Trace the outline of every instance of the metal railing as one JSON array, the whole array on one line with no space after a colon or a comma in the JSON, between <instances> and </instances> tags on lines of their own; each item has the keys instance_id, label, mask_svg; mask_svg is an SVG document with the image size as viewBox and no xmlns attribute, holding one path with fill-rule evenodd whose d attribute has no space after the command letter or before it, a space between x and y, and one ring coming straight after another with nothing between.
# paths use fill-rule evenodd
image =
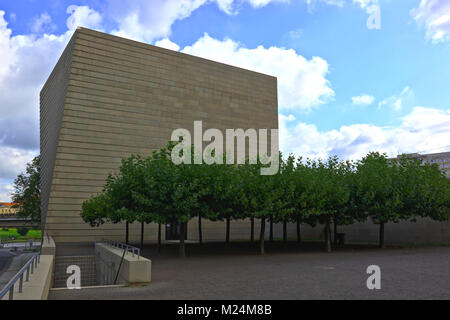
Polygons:
<instances>
[{"instance_id":1,"label":"metal railing","mask_svg":"<svg viewBox=\"0 0 450 320\"><path fill-rule=\"evenodd\" d=\"M21 269L8 283L0 292L0 301L9 291L9 300L13 300L14 294L15 283L19 280L19 293L22 293L23 287L24 277L24 273L26 272L25 276L25 280L27 283L30 279L30 274L34 274L34 270L40 262L40 252L36 252L33 256Z\"/></svg>"},{"instance_id":2,"label":"metal railing","mask_svg":"<svg viewBox=\"0 0 450 320\"><path fill-rule=\"evenodd\" d=\"M100 242L103 242L109 245L125 251L127 253L131 253L133 257L136 255L137 255L138 261L141 255L141 249L130 245L115 241L111 240L106 240L104 239Z\"/></svg>"}]
</instances>

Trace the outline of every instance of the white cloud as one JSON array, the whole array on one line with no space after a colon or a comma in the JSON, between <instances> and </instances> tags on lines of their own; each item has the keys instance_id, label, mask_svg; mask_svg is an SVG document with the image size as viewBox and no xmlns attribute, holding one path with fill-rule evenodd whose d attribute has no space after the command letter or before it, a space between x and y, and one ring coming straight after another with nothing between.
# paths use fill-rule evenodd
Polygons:
<instances>
[{"instance_id":1,"label":"white cloud","mask_svg":"<svg viewBox=\"0 0 450 320\"><path fill-rule=\"evenodd\" d=\"M28 162L30 162L36 155L37 157L39 151L26 150L19 148L15 148L6 146L2 146L2 151L0 154L0 201L9 202L11 201L11 194L14 190L13 183L18 174L25 171Z\"/></svg>"},{"instance_id":2,"label":"white cloud","mask_svg":"<svg viewBox=\"0 0 450 320\"><path fill-rule=\"evenodd\" d=\"M14 190L13 184L12 184L8 181L1 181L0 179L0 202L11 202L11 195Z\"/></svg>"},{"instance_id":3,"label":"white cloud","mask_svg":"<svg viewBox=\"0 0 450 320\"><path fill-rule=\"evenodd\" d=\"M202 6L212 3L216 3L220 10L230 15L237 14L243 3L247 3L255 8L260 8L272 3L289 3L291 0L154 0L150 1L146 0L130 0L126 1L118 0L108 0L106 10L108 14L117 25L112 34L150 43L158 39L170 37L171 33L171 27L176 21L186 19L196 10Z\"/></svg>"},{"instance_id":4,"label":"white cloud","mask_svg":"<svg viewBox=\"0 0 450 320\"><path fill-rule=\"evenodd\" d=\"M378 0L352 0L352 3L356 4L360 6L360 8L365 9L372 5L378 4Z\"/></svg>"},{"instance_id":5,"label":"white cloud","mask_svg":"<svg viewBox=\"0 0 450 320\"><path fill-rule=\"evenodd\" d=\"M19 173L25 172L26 167L27 163L31 161L34 157L38 155L38 151L26 150L19 148L10 147L6 146L2 146L2 151L0 154L0 201L5 202L11 202L11 194L14 190L13 186L13 182Z\"/></svg>"},{"instance_id":6,"label":"white cloud","mask_svg":"<svg viewBox=\"0 0 450 320\"><path fill-rule=\"evenodd\" d=\"M47 32L52 32L56 30L56 25L52 23L52 20L50 15L46 13L42 13L39 17L35 19L31 27L31 31L35 33L39 33L49 31Z\"/></svg>"},{"instance_id":7,"label":"white cloud","mask_svg":"<svg viewBox=\"0 0 450 320\"><path fill-rule=\"evenodd\" d=\"M24 165L31 160L38 153L39 145L39 93L44 83L73 33L71 29L60 35L48 34L39 35L33 34L13 36L4 17L4 12L0 10L0 112L2 116L0 120L0 145L2 149L0 156L0 179L13 179L19 171L24 169ZM99 26L101 19L98 13L86 7L70 6L68 10L71 14L67 21L67 26L72 29L79 25L90 27ZM48 15L42 14L34 26L33 32L41 32L47 29L52 20Z\"/></svg>"},{"instance_id":8,"label":"white cloud","mask_svg":"<svg viewBox=\"0 0 450 320\"><path fill-rule=\"evenodd\" d=\"M24 171L26 164L34 158L37 154L37 152L29 150L25 150L17 148L2 146L2 151L0 154L0 175L1 179L15 179L20 172Z\"/></svg>"},{"instance_id":9,"label":"white cloud","mask_svg":"<svg viewBox=\"0 0 450 320\"><path fill-rule=\"evenodd\" d=\"M450 109L445 111L437 109L421 107L415 107L409 114L401 118L401 124L397 127L381 127L368 124L357 124L346 126L342 126L339 130L319 131L315 125L301 122L295 124L293 117L280 115L279 119L280 135L280 148L283 153L292 153L298 156L314 158L326 158L332 155L337 155L345 159L359 159L370 151L386 152L390 156L395 156L400 153L423 152L430 153L448 151L450 138Z\"/></svg>"},{"instance_id":10,"label":"white cloud","mask_svg":"<svg viewBox=\"0 0 450 320\"><path fill-rule=\"evenodd\" d=\"M385 106L392 108L396 111L398 111L402 109L405 104L412 103L412 102L414 98L414 93L412 89L407 86L402 89L403 90L399 93L401 94L394 95L385 99L380 102L379 101L378 107L381 108Z\"/></svg>"},{"instance_id":11,"label":"white cloud","mask_svg":"<svg viewBox=\"0 0 450 320\"><path fill-rule=\"evenodd\" d=\"M96 11L92 9L87 6L70 5L67 9L67 13L70 15L66 23L68 30L75 30L79 26L94 29L101 29L101 25L102 19L101 15Z\"/></svg>"},{"instance_id":12,"label":"white cloud","mask_svg":"<svg viewBox=\"0 0 450 320\"><path fill-rule=\"evenodd\" d=\"M170 36L171 32L171 26L175 21L184 19L190 16L192 12L207 2L207 0L157 0L153 1L129 0L125 2L121 0L108 0L108 7L109 12L117 24L117 28L111 32L113 34L141 41L145 41L150 43L157 39Z\"/></svg>"},{"instance_id":13,"label":"white cloud","mask_svg":"<svg viewBox=\"0 0 450 320\"><path fill-rule=\"evenodd\" d=\"M12 36L4 17L4 13L0 10L0 58L1 62L0 67L0 112L2 116L0 120L0 144L8 146L33 150L39 148L39 92L41 88L71 35L69 31L59 36L45 34L41 36L32 35L18 35Z\"/></svg>"},{"instance_id":14,"label":"white cloud","mask_svg":"<svg viewBox=\"0 0 450 320\"><path fill-rule=\"evenodd\" d=\"M379 6L379 1L377 0L306 0L307 5L308 9L309 12L313 12L316 7L320 4L325 5L330 5L338 7L343 7L348 4L350 3L364 10L367 14L371 15L373 12L374 6Z\"/></svg>"},{"instance_id":15,"label":"white cloud","mask_svg":"<svg viewBox=\"0 0 450 320\"><path fill-rule=\"evenodd\" d=\"M332 5L340 7L342 7L348 2L350 2L358 6L362 9L365 9L372 5L377 5L379 1L377 0L306 0L308 7L313 7L316 5L320 3L327 5Z\"/></svg>"},{"instance_id":16,"label":"white cloud","mask_svg":"<svg viewBox=\"0 0 450 320\"><path fill-rule=\"evenodd\" d=\"M309 12L312 12L318 4L331 5L339 7L343 7L345 4L345 0L306 0L306 2L308 9Z\"/></svg>"},{"instance_id":17,"label":"white cloud","mask_svg":"<svg viewBox=\"0 0 450 320\"><path fill-rule=\"evenodd\" d=\"M419 25L424 26L426 30L426 38L431 40L435 43L447 41L450 41L450 2L447 0L421 0L419 7L411 10L411 15Z\"/></svg>"},{"instance_id":18,"label":"white cloud","mask_svg":"<svg viewBox=\"0 0 450 320\"><path fill-rule=\"evenodd\" d=\"M374 97L370 95L364 94L365 95L356 96L352 97L352 104L355 105L365 105L363 106L369 105L373 103L375 99Z\"/></svg>"},{"instance_id":19,"label":"white cloud","mask_svg":"<svg viewBox=\"0 0 450 320\"><path fill-rule=\"evenodd\" d=\"M210 0L210 2L215 1L220 9L226 13L232 15L237 14L241 5L242 6L243 3L247 3L249 4L254 8L261 8L271 3L289 3L292 1L288 0Z\"/></svg>"},{"instance_id":20,"label":"white cloud","mask_svg":"<svg viewBox=\"0 0 450 320\"><path fill-rule=\"evenodd\" d=\"M235 9L233 8L234 0L216 0L218 7L223 11L228 14L232 14L236 13Z\"/></svg>"},{"instance_id":21,"label":"white cloud","mask_svg":"<svg viewBox=\"0 0 450 320\"><path fill-rule=\"evenodd\" d=\"M165 38L155 42L155 46L156 46L172 50L177 51L181 48L177 45L177 44L173 42L169 39L167 38Z\"/></svg>"},{"instance_id":22,"label":"white cloud","mask_svg":"<svg viewBox=\"0 0 450 320\"><path fill-rule=\"evenodd\" d=\"M288 3L291 1L289 0L248 0L249 3L255 8L260 8L265 6L269 4L269 3L273 3L277 2L282 3Z\"/></svg>"},{"instance_id":23,"label":"white cloud","mask_svg":"<svg viewBox=\"0 0 450 320\"><path fill-rule=\"evenodd\" d=\"M297 30L292 30L288 32L288 36L293 40L297 40L301 38L303 34L303 30L301 29L295 29Z\"/></svg>"},{"instance_id":24,"label":"white cloud","mask_svg":"<svg viewBox=\"0 0 450 320\"><path fill-rule=\"evenodd\" d=\"M181 51L183 52L244 68L278 77L279 103L280 109L299 109L307 112L333 99L334 93L327 78L326 77L329 71L329 66L326 60L319 57L314 57L309 60L298 54L292 49L288 49L275 47L265 48L262 45L252 49L246 48L237 42L227 38L222 41L213 38L206 34L192 45L186 47Z\"/></svg>"},{"instance_id":25,"label":"white cloud","mask_svg":"<svg viewBox=\"0 0 450 320\"><path fill-rule=\"evenodd\" d=\"M11 30L7 28L7 23L4 18L5 12L0 10L0 62L1 60L0 67L0 85L4 79L7 75L9 71L11 64L17 61L16 54L16 49L11 42L10 39L12 32Z\"/></svg>"},{"instance_id":26,"label":"white cloud","mask_svg":"<svg viewBox=\"0 0 450 320\"><path fill-rule=\"evenodd\" d=\"M39 152L39 92L73 33L73 29L59 35L49 34L39 35L35 34L21 35L13 35L5 18L5 12L0 10L0 115L0 144L2 151L0 155L0 200L9 201L13 180ZM93 10L75 6L71 7L67 25L72 29L77 25L83 25L89 27L97 26L101 20ZM33 32L39 33L47 31L51 22L51 18L43 13L33 27Z\"/></svg>"},{"instance_id":27,"label":"white cloud","mask_svg":"<svg viewBox=\"0 0 450 320\"><path fill-rule=\"evenodd\" d=\"M39 149L39 93L44 83L73 33L73 29L80 25L92 28L100 27L101 17L96 11L84 6L69 6L67 11L70 15L67 20L68 31L59 35L50 34L36 35L38 34L18 35L13 36L4 17L4 12L0 10L0 112L2 116L0 120L0 145L31 150ZM43 14L40 21L35 25L34 32L40 32L53 20L47 14Z\"/></svg>"}]
</instances>

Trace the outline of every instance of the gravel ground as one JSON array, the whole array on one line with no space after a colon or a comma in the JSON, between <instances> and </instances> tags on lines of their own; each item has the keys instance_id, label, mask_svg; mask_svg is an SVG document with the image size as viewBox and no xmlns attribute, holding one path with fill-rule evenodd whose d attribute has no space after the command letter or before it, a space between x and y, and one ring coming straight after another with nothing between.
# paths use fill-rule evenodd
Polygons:
<instances>
[{"instance_id":1,"label":"gravel ground","mask_svg":"<svg viewBox=\"0 0 450 320\"><path fill-rule=\"evenodd\" d=\"M200 245L191 243L187 247L187 258L181 259L177 258L177 245L166 245L161 254L157 254L155 246L147 246L143 252L152 260L152 282L149 286L139 287L105 288L51 291L49 299L250 299L450 299L450 246L410 247L395 247L380 249L373 246L347 246L329 253L323 252L320 244L305 244L300 249L294 244L285 245L277 243L267 245L267 253L263 256L257 255L257 244L241 243L224 244L212 243ZM381 269L381 290L370 290L365 286L368 275L365 271L369 265L378 265Z\"/></svg>"}]
</instances>

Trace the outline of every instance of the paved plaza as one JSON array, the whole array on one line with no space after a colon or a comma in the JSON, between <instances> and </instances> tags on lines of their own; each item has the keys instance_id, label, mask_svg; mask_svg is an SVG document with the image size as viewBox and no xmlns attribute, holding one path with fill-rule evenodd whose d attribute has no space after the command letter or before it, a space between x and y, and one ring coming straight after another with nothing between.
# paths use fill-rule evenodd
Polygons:
<instances>
[{"instance_id":1,"label":"paved plaza","mask_svg":"<svg viewBox=\"0 0 450 320\"><path fill-rule=\"evenodd\" d=\"M261 256L257 253L257 243L232 243L227 246L221 243L201 244L188 244L187 249L188 257L184 259L177 258L177 245L165 245L161 254L156 253L156 246L146 246L144 255L152 259L152 283L148 286L51 291L49 299L450 299L450 246L413 247L396 247L379 249L374 246L347 246L329 253L323 252L320 244L306 244L299 248L293 243L285 246L281 243L267 244L267 255ZM366 286L367 277L366 270L369 265L378 265L381 269L381 290L369 290Z\"/></svg>"}]
</instances>

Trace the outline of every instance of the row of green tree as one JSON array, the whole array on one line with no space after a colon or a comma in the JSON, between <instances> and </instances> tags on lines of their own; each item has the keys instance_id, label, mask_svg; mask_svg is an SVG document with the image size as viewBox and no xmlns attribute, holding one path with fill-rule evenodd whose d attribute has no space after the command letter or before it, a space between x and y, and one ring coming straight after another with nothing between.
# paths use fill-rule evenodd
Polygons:
<instances>
[{"instance_id":1,"label":"row of green tree","mask_svg":"<svg viewBox=\"0 0 450 320\"><path fill-rule=\"evenodd\" d=\"M141 241L142 246L144 224L152 222L160 224L180 223L180 255L184 256L185 224L194 217L198 217L199 240L202 241L201 220L226 221L226 241L229 241L231 219L250 219L252 241L254 232L254 219L260 219L260 252L264 254L264 239L266 223L283 223L284 237L286 241L286 224L293 221L297 226L297 240L300 241L300 224L305 223L312 226L324 225L326 250L331 251L331 224L334 224L334 236L338 225L347 225L368 220L379 225L379 246L384 246L384 225L388 222L398 222L402 220L413 220L420 216L442 221L450 218L450 182L438 167L407 156L389 160L384 154L370 153L358 162L339 161L337 157L332 157L325 161L280 156L280 168L278 174L271 175L260 175L261 164L228 165L224 164L183 164L175 165L169 157L174 144L169 144L167 148L162 148L146 158L136 154L124 159L118 172L109 175L102 192L83 203L81 217L92 226L98 226L106 222L118 223L125 221L128 235L128 224L137 221L142 224Z\"/></svg>"}]
</instances>

